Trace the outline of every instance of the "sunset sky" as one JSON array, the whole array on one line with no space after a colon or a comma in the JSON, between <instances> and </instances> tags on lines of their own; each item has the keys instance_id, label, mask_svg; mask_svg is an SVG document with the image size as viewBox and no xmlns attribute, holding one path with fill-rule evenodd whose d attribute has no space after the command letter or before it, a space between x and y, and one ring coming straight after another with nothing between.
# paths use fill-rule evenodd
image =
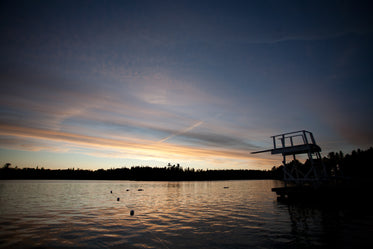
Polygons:
<instances>
[{"instance_id":1,"label":"sunset sky","mask_svg":"<svg viewBox=\"0 0 373 249\"><path fill-rule=\"evenodd\" d=\"M88 169L129 167L135 165L163 166L179 163L184 167L219 169L268 169L281 164L281 160L268 154L250 155L254 151L272 147L270 136L303 129L312 131L324 154L341 150L346 153L358 148L366 149L373 145L373 1L233 1L54 1L43 1L0 1L0 8L0 166L8 162L17 167L74 168Z\"/></svg>"}]
</instances>

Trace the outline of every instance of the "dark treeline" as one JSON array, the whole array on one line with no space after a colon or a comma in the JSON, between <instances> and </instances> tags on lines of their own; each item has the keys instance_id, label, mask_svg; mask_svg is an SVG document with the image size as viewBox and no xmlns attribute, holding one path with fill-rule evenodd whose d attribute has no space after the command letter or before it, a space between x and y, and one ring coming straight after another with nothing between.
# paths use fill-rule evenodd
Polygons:
<instances>
[{"instance_id":1,"label":"dark treeline","mask_svg":"<svg viewBox=\"0 0 373 249\"><path fill-rule=\"evenodd\" d=\"M170 164L166 167L135 166L130 168L102 169L95 170L71 169L61 169L25 168L12 167L11 163L6 163L0 170L0 179L78 179L87 180L91 179L98 180L163 180L167 181L190 180L226 180L261 179L283 179L283 166L273 167L272 170L205 170L189 168L184 169L179 164L171 166ZM349 154L344 155L342 152L330 152L327 156L322 159L329 175L334 176L361 180L362 179L371 179L373 174L373 149L372 147L367 150L363 151L359 149ZM289 162L291 164L296 164L306 172L311 163L308 160L303 164L298 161Z\"/></svg>"},{"instance_id":2,"label":"dark treeline","mask_svg":"<svg viewBox=\"0 0 373 249\"><path fill-rule=\"evenodd\" d=\"M373 175L373 148L371 147L366 150L355 150L350 154L346 154L346 155L342 152L330 152L327 156L322 159L326 169L327 174L332 177L349 179L354 180L371 180ZM289 162L290 166L295 164L305 172L309 170L311 164L307 159L303 164L298 161ZM282 179L283 173L283 165L278 167L273 167L272 172L273 176L278 179Z\"/></svg>"},{"instance_id":3,"label":"dark treeline","mask_svg":"<svg viewBox=\"0 0 373 249\"><path fill-rule=\"evenodd\" d=\"M40 168L25 168L11 167L11 164L6 164L0 171L0 179L76 179L87 180L91 179L98 180L153 180L157 181L200 180L228 180L251 179L268 179L272 178L272 171L252 170L197 170L188 168L184 169L180 166L160 167L139 166L128 168L107 169L107 170L102 169L94 170L72 169L56 170Z\"/></svg>"}]
</instances>

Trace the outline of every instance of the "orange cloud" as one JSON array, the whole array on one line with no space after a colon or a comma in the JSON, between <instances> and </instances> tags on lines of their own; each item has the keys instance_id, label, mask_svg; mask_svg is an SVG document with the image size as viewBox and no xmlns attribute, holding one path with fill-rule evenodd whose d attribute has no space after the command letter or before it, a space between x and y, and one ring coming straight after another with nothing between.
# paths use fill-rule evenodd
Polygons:
<instances>
[{"instance_id":1,"label":"orange cloud","mask_svg":"<svg viewBox=\"0 0 373 249\"><path fill-rule=\"evenodd\" d=\"M61 143L68 144L73 148L81 148L86 150L99 151L114 151L116 155L122 153L125 157L162 159L166 160L173 159L182 159L190 161L195 160L208 160L212 161L221 158L228 167L230 162L242 161L242 164L249 163L258 165L264 165L272 160L265 159L251 156L249 151L243 150L220 148L210 148L186 146L182 145L166 143L161 143L149 140L141 139L116 139L85 135L66 132L21 126L0 124L0 135L5 136L13 136L19 138L27 138L52 141L56 143ZM102 152L95 156L103 156L106 152ZM114 153L108 153L107 156L112 156ZM92 154L95 155L94 151Z\"/></svg>"}]
</instances>

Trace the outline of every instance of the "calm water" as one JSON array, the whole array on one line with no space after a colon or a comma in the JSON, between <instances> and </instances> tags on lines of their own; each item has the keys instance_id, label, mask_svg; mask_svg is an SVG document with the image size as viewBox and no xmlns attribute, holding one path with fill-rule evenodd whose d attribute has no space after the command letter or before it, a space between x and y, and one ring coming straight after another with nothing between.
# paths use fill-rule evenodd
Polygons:
<instances>
[{"instance_id":1,"label":"calm water","mask_svg":"<svg viewBox=\"0 0 373 249\"><path fill-rule=\"evenodd\" d=\"M31 181L0 181L0 248L186 248L329 248L333 247L346 248L368 247L372 246L370 239L373 234L372 224L373 218L370 210L357 212L345 207L310 207L283 204L276 202L276 196L271 192L271 188L281 186L281 182L268 180L256 181L168 182L104 181ZM134 210L134 216L130 216L130 210Z\"/></svg>"}]
</instances>

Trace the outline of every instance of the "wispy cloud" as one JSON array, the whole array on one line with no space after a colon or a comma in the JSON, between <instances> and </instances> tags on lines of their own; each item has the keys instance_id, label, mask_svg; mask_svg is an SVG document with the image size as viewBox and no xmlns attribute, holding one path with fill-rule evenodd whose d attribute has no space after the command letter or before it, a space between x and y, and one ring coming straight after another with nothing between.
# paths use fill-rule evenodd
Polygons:
<instances>
[{"instance_id":1,"label":"wispy cloud","mask_svg":"<svg viewBox=\"0 0 373 249\"><path fill-rule=\"evenodd\" d=\"M204 116L209 114L210 106L223 105L225 102L200 91L195 87L173 80L163 74L136 78L126 86L118 87L117 83L104 87L82 88L80 82L67 82L66 79L36 71L23 69L21 76L9 70L6 83L9 88L1 93L1 105L8 108L1 117L0 134L4 139L0 141L1 148L10 148L31 151L52 151L61 153L73 152L96 156L112 157L167 161L171 159L187 161L201 161L226 165L234 164L240 168L245 168L252 164L259 165L272 164L270 159L263 159L251 156L250 151L257 147L246 141L242 133L237 133L238 129L230 129L216 121L222 116L221 111L211 117ZM164 96L161 101L152 102L147 96L158 95L157 88L164 90ZM197 120L203 118L214 122ZM75 84L80 85L77 89ZM196 108L198 112L192 111Z\"/></svg>"},{"instance_id":2,"label":"wispy cloud","mask_svg":"<svg viewBox=\"0 0 373 249\"><path fill-rule=\"evenodd\" d=\"M199 121L194 124L184 129L170 135L164 138L159 141L158 142L158 143L162 143L176 136L182 135L186 133L203 124L203 121Z\"/></svg>"},{"instance_id":3,"label":"wispy cloud","mask_svg":"<svg viewBox=\"0 0 373 249\"><path fill-rule=\"evenodd\" d=\"M178 144L160 143L148 140L138 139L135 141L130 141L114 139L104 138L96 136L90 136L72 133L57 131L18 126L0 125L0 136L14 137L18 139L30 139L55 142L57 147L59 142L70 144L70 147L73 151L73 147L80 148L92 149L98 151L106 151L104 150L120 153L125 157L155 158L166 160L170 158L196 159L198 160L215 158L257 160L253 157L245 150L232 149L223 147L219 148L215 148L179 145ZM1 144L2 147L6 147L6 144ZM48 148L54 150L51 146Z\"/></svg>"}]
</instances>

